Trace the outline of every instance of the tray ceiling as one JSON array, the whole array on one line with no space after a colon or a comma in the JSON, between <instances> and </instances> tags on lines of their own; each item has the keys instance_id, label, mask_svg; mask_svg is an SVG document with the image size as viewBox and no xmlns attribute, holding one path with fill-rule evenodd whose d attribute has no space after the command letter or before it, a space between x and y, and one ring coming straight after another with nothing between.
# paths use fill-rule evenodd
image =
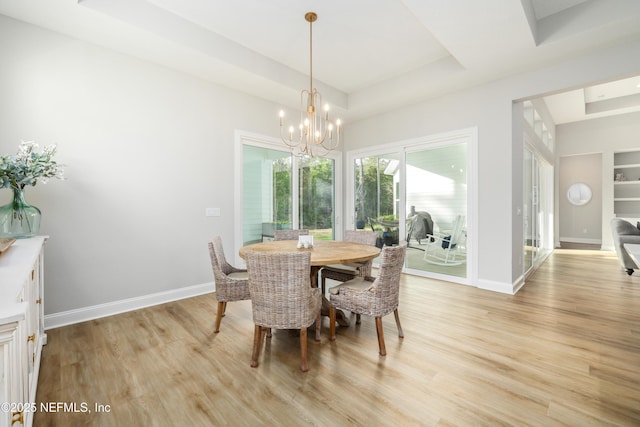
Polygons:
<instances>
[{"instance_id":1,"label":"tray ceiling","mask_svg":"<svg viewBox=\"0 0 640 427\"><path fill-rule=\"evenodd\" d=\"M309 0L83 0L0 0L0 13L18 19L151 61L294 108L298 106L300 90L309 85L309 25L304 19L305 12L314 11L319 15L313 26L313 62L314 84L332 106L347 122L521 72L545 66L640 37L640 2L636 0L459 0L453 1L419 0L324 0L320 2Z\"/></svg>"}]
</instances>

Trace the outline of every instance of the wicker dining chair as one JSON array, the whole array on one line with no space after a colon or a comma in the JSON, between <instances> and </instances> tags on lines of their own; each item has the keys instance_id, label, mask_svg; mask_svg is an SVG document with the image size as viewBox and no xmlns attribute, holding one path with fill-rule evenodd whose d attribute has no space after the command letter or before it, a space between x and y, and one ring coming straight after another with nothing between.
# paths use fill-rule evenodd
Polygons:
<instances>
[{"instance_id":1,"label":"wicker dining chair","mask_svg":"<svg viewBox=\"0 0 640 427\"><path fill-rule=\"evenodd\" d=\"M269 252L247 251L246 258L249 275L249 286L251 297L253 318L255 325L251 367L257 367L265 329L269 337L271 329L300 329L301 371L308 372L307 349L307 328L315 322L316 327L315 340L320 342L320 333L321 321L320 313L322 300L320 290L310 286L311 252Z\"/></svg>"},{"instance_id":2,"label":"wicker dining chair","mask_svg":"<svg viewBox=\"0 0 640 427\"><path fill-rule=\"evenodd\" d=\"M215 236L208 244L213 272L215 281L216 292L216 297L218 304L214 332L218 334L222 318L226 311L227 302L232 301L249 300L250 296L247 270L234 267L226 261L222 244L222 240L220 236Z\"/></svg>"},{"instance_id":3,"label":"wicker dining chair","mask_svg":"<svg viewBox=\"0 0 640 427\"><path fill-rule=\"evenodd\" d=\"M326 279L331 279L341 282L345 282L359 276L361 277L370 276L372 267L372 260L362 262L343 264L334 264L325 266L321 271L321 288L324 296L326 287ZM364 244L374 246L376 245L377 233L373 231L369 231L345 230L344 241Z\"/></svg>"},{"instance_id":4,"label":"wicker dining chair","mask_svg":"<svg viewBox=\"0 0 640 427\"><path fill-rule=\"evenodd\" d=\"M399 338L404 337L398 314L399 292L399 284L408 242L404 241L399 246L385 246L382 250L378 277L357 277L330 289L330 340L335 341L336 309L348 310L357 315L356 324L360 323L360 314L375 317L376 328L380 355L385 357L386 353L382 323L382 317L393 312L395 317Z\"/></svg>"},{"instance_id":5,"label":"wicker dining chair","mask_svg":"<svg viewBox=\"0 0 640 427\"><path fill-rule=\"evenodd\" d=\"M309 235L309 229L294 229L292 230L274 230L274 240L278 241L279 240L298 240L300 235Z\"/></svg>"}]
</instances>

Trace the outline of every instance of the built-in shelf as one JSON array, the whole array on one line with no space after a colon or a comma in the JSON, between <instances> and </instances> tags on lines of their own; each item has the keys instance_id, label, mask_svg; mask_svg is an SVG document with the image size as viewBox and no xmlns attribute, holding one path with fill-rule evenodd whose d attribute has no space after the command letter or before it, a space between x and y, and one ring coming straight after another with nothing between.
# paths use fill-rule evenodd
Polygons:
<instances>
[{"instance_id":1,"label":"built-in shelf","mask_svg":"<svg viewBox=\"0 0 640 427\"><path fill-rule=\"evenodd\" d=\"M616 170L617 169L632 168L640 168L640 164L618 164L620 165L615 165Z\"/></svg>"},{"instance_id":2,"label":"built-in shelf","mask_svg":"<svg viewBox=\"0 0 640 427\"><path fill-rule=\"evenodd\" d=\"M640 150L614 153L614 172L613 176L614 182L614 212L617 217L640 217Z\"/></svg>"}]
</instances>

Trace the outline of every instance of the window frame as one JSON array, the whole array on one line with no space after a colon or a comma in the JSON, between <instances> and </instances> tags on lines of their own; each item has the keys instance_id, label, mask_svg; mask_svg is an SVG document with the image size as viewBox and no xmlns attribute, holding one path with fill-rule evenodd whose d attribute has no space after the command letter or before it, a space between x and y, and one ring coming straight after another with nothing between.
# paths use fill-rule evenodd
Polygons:
<instances>
[{"instance_id":1,"label":"window frame","mask_svg":"<svg viewBox=\"0 0 640 427\"><path fill-rule=\"evenodd\" d=\"M406 218L406 154L410 152L441 147L455 143L467 143L467 273L465 278L440 274L414 269L404 268L405 272L413 275L433 278L468 285L472 285L478 283L478 253L477 249L478 199L478 162L477 147L478 133L477 126L463 129L420 137L406 140L402 140L361 149L346 151L346 180L345 217L345 228L355 229L355 180L353 164L356 158L368 157L395 154L400 160L399 168L400 174L400 201L398 213L399 218ZM403 221L399 221L399 236L406 236L406 225Z\"/></svg>"},{"instance_id":2,"label":"window frame","mask_svg":"<svg viewBox=\"0 0 640 427\"><path fill-rule=\"evenodd\" d=\"M280 139L240 130L235 130L234 165L234 245L235 249L234 254L235 263L239 265L245 264L238 252L243 245L243 230L244 214L243 191L244 187L243 178L243 147L247 145L279 151L292 153L292 170L291 174L292 182L292 228L299 228L299 160L299 151L289 149ZM334 232L336 240L342 239L344 227L342 221L343 203L342 190L343 186L342 175L342 151L334 151L323 157L334 160Z\"/></svg>"}]
</instances>

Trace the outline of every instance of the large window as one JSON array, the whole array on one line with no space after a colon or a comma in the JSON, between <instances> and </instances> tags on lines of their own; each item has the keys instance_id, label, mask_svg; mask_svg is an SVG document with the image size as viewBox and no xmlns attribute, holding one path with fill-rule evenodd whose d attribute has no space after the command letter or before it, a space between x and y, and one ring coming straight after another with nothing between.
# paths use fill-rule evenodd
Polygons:
<instances>
[{"instance_id":1,"label":"large window","mask_svg":"<svg viewBox=\"0 0 640 427\"><path fill-rule=\"evenodd\" d=\"M533 101L525 101L521 105L524 119L523 134L523 213L523 272L525 276L530 273L543 261L553 248L553 168L550 164L553 158L553 151L554 147L552 127L545 124L541 112L547 108L543 105L535 106Z\"/></svg>"},{"instance_id":2,"label":"large window","mask_svg":"<svg viewBox=\"0 0 640 427\"><path fill-rule=\"evenodd\" d=\"M265 238L272 238L274 229L288 229L292 227L293 218L292 189L291 183L292 177L292 155L287 151L280 151L262 147L249 145L243 145L243 189L242 193L243 201L243 231L242 244L245 245L261 241Z\"/></svg>"},{"instance_id":3,"label":"large window","mask_svg":"<svg viewBox=\"0 0 640 427\"><path fill-rule=\"evenodd\" d=\"M551 213L553 209L552 197L553 168L549 165L529 147L525 144L523 160L523 219L524 241L524 259L523 268L525 275L530 272L542 262L551 251L553 247L553 217Z\"/></svg>"},{"instance_id":4,"label":"large window","mask_svg":"<svg viewBox=\"0 0 640 427\"><path fill-rule=\"evenodd\" d=\"M396 185L398 181L398 157L396 153L363 157L354 159L353 165L354 169L355 224L357 229L370 229L378 232L380 241L387 241L387 244L397 244L399 240L398 207Z\"/></svg>"},{"instance_id":5,"label":"large window","mask_svg":"<svg viewBox=\"0 0 640 427\"><path fill-rule=\"evenodd\" d=\"M475 152L476 130L471 129L449 134L436 136L417 141L404 141L371 151L360 151L349 153L350 175L352 193L349 197L349 209L352 214L352 221L347 228L366 228L378 232L378 246L395 245L404 240L409 241L405 265L406 270L414 274L440 278L461 283L471 283L473 269L472 232L475 219L472 215L471 203L477 180L473 179L476 159L469 151Z\"/></svg>"},{"instance_id":6,"label":"large window","mask_svg":"<svg viewBox=\"0 0 640 427\"><path fill-rule=\"evenodd\" d=\"M333 159L322 158L311 158L306 156L298 159L298 178L299 184L298 188L299 228L309 229L316 239L332 240L334 236L335 201L334 190L335 163Z\"/></svg>"},{"instance_id":7,"label":"large window","mask_svg":"<svg viewBox=\"0 0 640 427\"><path fill-rule=\"evenodd\" d=\"M464 278L467 276L467 255L466 250L467 228L467 143L458 143L434 148L427 147L408 152L406 156L406 195L407 217L407 238L409 245L407 256L407 268Z\"/></svg>"},{"instance_id":8,"label":"large window","mask_svg":"<svg viewBox=\"0 0 640 427\"><path fill-rule=\"evenodd\" d=\"M330 157L314 158L296 155L279 143L264 137L239 135L236 164L236 189L238 196L236 210L242 214L237 223L241 224L241 229L236 227L237 245L241 246L272 239L275 229L308 228L316 239L332 239L336 237L337 210L341 205L336 197L337 171L339 167L339 152Z\"/></svg>"}]
</instances>

